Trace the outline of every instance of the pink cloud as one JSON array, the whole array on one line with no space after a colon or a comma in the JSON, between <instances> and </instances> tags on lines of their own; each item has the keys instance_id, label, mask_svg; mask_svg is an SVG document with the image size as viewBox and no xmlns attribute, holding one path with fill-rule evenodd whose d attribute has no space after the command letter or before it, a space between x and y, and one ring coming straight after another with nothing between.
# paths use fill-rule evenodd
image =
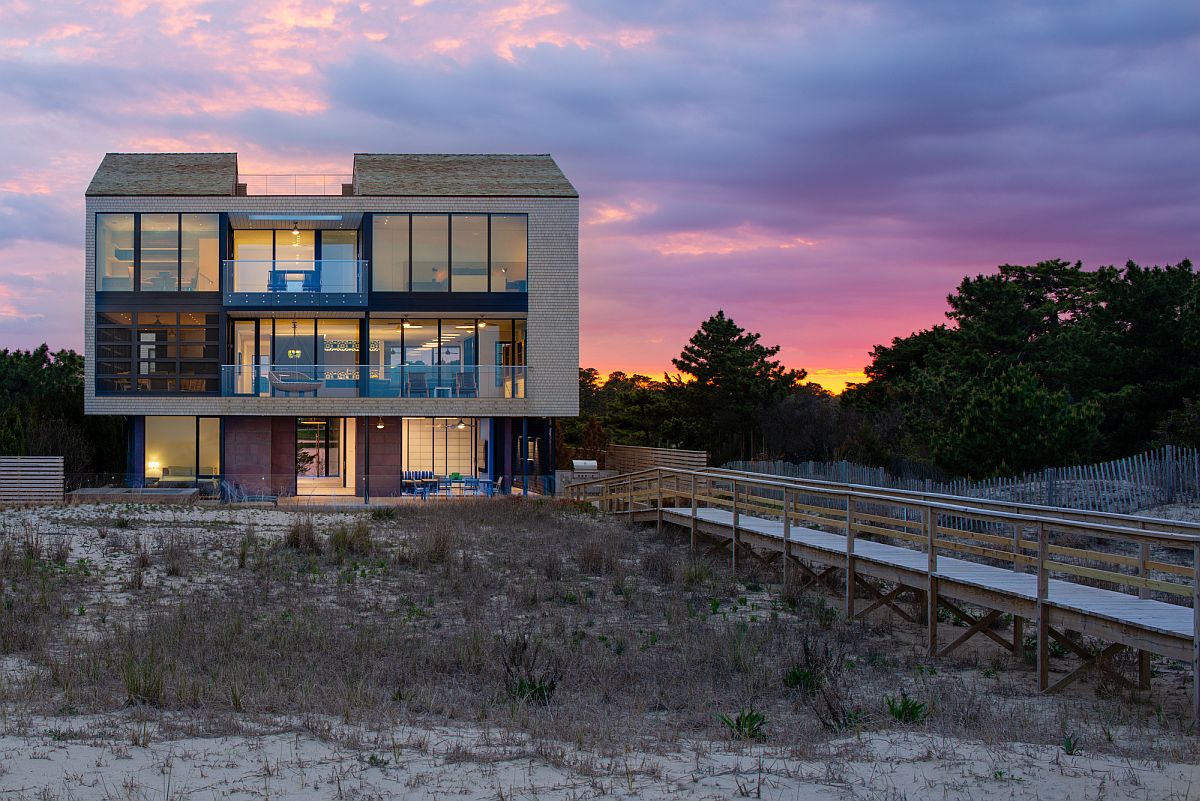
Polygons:
<instances>
[{"instance_id":1,"label":"pink cloud","mask_svg":"<svg viewBox=\"0 0 1200 801\"><path fill-rule=\"evenodd\" d=\"M670 234L654 245L654 249L664 256L695 256L712 254L725 255L767 249L787 250L798 247L811 247L818 244L815 240L793 236L783 236L762 230L752 224L746 223L724 231L688 231Z\"/></svg>"}]
</instances>

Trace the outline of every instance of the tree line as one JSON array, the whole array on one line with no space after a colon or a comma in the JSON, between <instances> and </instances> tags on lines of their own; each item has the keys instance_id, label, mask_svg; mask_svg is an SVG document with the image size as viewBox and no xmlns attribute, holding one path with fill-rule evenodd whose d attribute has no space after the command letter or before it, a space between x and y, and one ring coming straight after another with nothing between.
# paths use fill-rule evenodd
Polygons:
<instances>
[{"instance_id":1,"label":"tree line","mask_svg":"<svg viewBox=\"0 0 1200 801\"><path fill-rule=\"evenodd\" d=\"M126 418L115 416L85 416L84 411L84 357L70 349L53 352L44 344L32 351L0 349L0 455L55 455L64 457L64 470L70 477L91 473L124 473L126 469Z\"/></svg>"},{"instance_id":2,"label":"tree line","mask_svg":"<svg viewBox=\"0 0 1200 801\"><path fill-rule=\"evenodd\" d=\"M715 465L734 459L848 460L898 471L919 469L946 476L985 478L1045 467L1116 458L1163 444L1200 446L1200 280L1190 262L1145 268L1134 263L1088 270L1080 263L1052 260L1029 266L1004 265L994 273L965 278L948 297L947 322L873 347L864 371L866 379L836 396L809 380L804 369L787 369L775 358L780 347L765 344L720 311L702 323L662 380L617 371L604 378L595 369L580 369L581 417L563 423L562 439L577 452L589 456L611 443L703 449Z\"/></svg>"}]
</instances>

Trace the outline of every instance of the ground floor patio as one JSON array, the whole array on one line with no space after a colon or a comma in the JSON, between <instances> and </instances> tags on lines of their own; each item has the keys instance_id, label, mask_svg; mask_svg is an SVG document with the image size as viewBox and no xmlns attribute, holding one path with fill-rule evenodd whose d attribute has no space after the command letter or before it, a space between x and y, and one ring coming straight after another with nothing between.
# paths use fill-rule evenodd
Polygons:
<instances>
[{"instance_id":1,"label":"ground floor patio","mask_svg":"<svg viewBox=\"0 0 1200 801\"><path fill-rule=\"evenodd\" d=\"M126 486L159 490L197 488L200 497L249 500L270 498L289 503L375 503L389 499L447 499L545 491L554 467L554 424L548 418L237 416L213 417L175 416L148 416L132 418Z\"/></svg>"}]
</instances>

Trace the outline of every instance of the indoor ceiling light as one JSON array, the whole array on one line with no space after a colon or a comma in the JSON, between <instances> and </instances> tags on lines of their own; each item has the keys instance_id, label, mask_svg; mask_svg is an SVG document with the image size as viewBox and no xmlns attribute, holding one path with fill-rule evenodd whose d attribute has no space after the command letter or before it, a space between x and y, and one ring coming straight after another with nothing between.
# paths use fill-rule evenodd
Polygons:
<instances>
[{"instance_id":1,"label":"indoor ceiling light","mask_svg":"<svg viewBox=\"0 0 1200 801\"><path fill-rule=\"evenodd\" d=\"M299 236L298 222L293 222L293 226L292 231L293 236Z\"/></svg>"}]
</instances>

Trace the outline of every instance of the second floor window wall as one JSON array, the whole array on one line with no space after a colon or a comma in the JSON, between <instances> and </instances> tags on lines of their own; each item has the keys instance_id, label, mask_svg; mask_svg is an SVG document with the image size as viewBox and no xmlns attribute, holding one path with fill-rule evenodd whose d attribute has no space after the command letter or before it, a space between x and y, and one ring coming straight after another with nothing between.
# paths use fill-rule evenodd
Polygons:
<instances>
[{"instance_id":1,"label":"second floor window wall","mask_svg":"<svg viewBox=\"0 0 1200 801\"><path fill-rule=\"evenodd\" d=\"M169 213L119 214L102 213L96 215L96 289L103 292L216 292L219 288L220 239L218 214Z\"/></svg>"},{"instance_id":2,"label":"second floor window wall","mask_svg":"<svg viewBox=\"0 0 1200 801\"><path fill-rule=\"evenodd\" d=\"M108 311L97 313L96 346L96 387L100 394L135 392L168 394L173 393L213 393L219 390L218 315L206 313Z\"/></svg>"},{"instance_id":3,"label":"second floor window wall","mask_svg":"<svg viewBox=\"0 0 1200 801\"><path fill-rule=\"evenodd\" d=\"M354 230L278 230L240 229L233 232L234 254L237 269L233 276L233 286L226 289L236 292L295 291L306 289L335 292L346 291L357 286L358 231Z\"/></svg>"},{"instance_id":4,"label":"second floor window wall","mask_svg":"<svg viewBox=\"0 0 1200 801\"><path fill-rule=\"evenodd\" d=\"M372 292L527 292L528 238L528 216L523 214L375 214L372 223Z\"/></svg>"}]
</instances>

